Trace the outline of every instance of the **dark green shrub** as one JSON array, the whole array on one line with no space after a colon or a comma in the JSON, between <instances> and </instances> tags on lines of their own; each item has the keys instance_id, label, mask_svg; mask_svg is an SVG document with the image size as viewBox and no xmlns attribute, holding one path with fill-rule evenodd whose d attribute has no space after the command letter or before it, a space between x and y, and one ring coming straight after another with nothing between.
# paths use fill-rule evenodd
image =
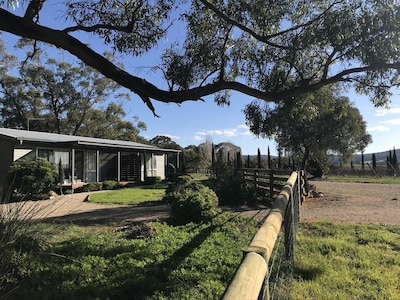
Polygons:
<instances>
[{"instance_id":1,"label":"dark green shrub","mask_svg":"<svg viewBox=\"0 0 400 300\"><path fill-rule=\"evenodd\" d=\"M35 195L47 193L52 190L55 190L59 183L59 175L56 167L48 161L43 159L36 160L28 159L21 159L12 164L9 172L10 186L13 186L12 190L16 189L19 193L29 195Z\"/></svg>"},{"instance_id":2,"label":"dark green shrub","mask_svg":"<svg viewBox=\"0 0 400 300\"><path fill-rule=\"evenodd\" d=\"M185 176L186 176L186 174L180 173L170 173L168 174L167 175L167 180L170 182L176 182L178 178L178 177Z\"/></svg>"},{"instance_id":3,"label":"dark green shrub","mask_svg":"<svg viewBox=\"0 0 400 300\"><path fill-rule=\"evenodd\" d=\"M102 186L103 190L113 190L118 189L119 185L120 184L116 181L112 180L102 181Z\"/></svg>"},{"instance_id":4,"label":"dark green shrub","mask_svg":"<svg viewBox=\"0 0 400 300\"><path fill-rule=\"evenodd\" d=\"M258 203L264 203L268 200L265 194L265 192L261 192L255 188L253 184L246 182L245 181L240 173L233 173L229 174L225 174L225 176L218 176L214 182L214 189L219 199L219 203L222 205L254 205Z\"/></svg>"},{"instance_id":5,"label":"dark green shrub","mask_svg":"<svg viewBox=\"0 0 400 300\"><path fill-rule=\"evenodd\" d=\"M186 224L192 222L198 223L209 221L218 214L218 198L213 190L193 180L188 176L180 176L175 184L170 186L166 191L166 195L164 199L172 204L171 208L172 218L175 223L180 224Z\"/></svg>"},{"instance_id":6,"label":"dark green shrub","mask_svg":"<svg viewBox=\"0 0 400 300\"><path fill-rule=\"evenodd\" d=\"M98 191L102 190L102 183L100 182L90 182L92 183L87 184L87 188L88 192L94 191Z\"/></svg>"},{"instance_id":7,"label":"dark green shrub","mask_svg":"<svg viewBox=\"0 0 400 300\"><path fill-rule=\"evenodd\" d=\"M146 177L145 182L146 185L153 185L161 182L161 177L159 176L148 176L150 177Z\"/></svg>"}]
</instances>

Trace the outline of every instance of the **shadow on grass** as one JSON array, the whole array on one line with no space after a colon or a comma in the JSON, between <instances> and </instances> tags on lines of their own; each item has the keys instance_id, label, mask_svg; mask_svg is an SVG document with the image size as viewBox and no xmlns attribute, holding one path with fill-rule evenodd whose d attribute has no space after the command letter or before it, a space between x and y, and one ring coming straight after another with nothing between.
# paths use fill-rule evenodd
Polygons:
<instances>
[{"instance_id":1,"label":"shadow on grass","mask_svg":"<svg viewBox=\"0 0 400 300\"><path fill-rule=\"evenodd\" d=\"M112 245L104 249L96 242L96 238L89 241L84 237L78 237L68 241L55 251L60 253L60 258L48 258L47 267L39 270L34 276L38 281L28 284L32 289L29 295L31 299L51 299L55 296L59 299L143 299L157 297L163 294L168 296L175 289L189 289L196 285L199 274L194 275L193 270L186 270L190 275L183 275L179 273L181 269L186 269L185 260L190 257L195 250L199 249L202 245L213 233L234 220L237 216L233 214L229 215L221 213L222 216L218 216L209 224L200 224L190 228L195 234L185 243L168 255L159 249L154 252L154 248L157 244L152 246L135 239L132 243L124 243ZM70 257L66 262L61 256ZM161 255L160 259L154 257L154 255ZM29 296L22 293L17 296ZM69 289L62 288L65 284ZM149 209L148 205L142 209ZM249 217L248 222L253 222ZM164 254L166 259L161 259ZM165 247L161 243L159 247Z\"/></svg>"},{"instance_id":2,"label":"shadow on grass","mask_svg":"<svg viewBox=\"0 0 400 300\"><path fill-rule=\"evenodd\" d=\"M107 207L85 212L74 212L68 213L62 216L49 217L42 219L43 222L58 223L72 223L81 226L119 226L125 224L133 222L163 220L170 218L170 206L166 204L161 204L158 202L153 203L149 203L138 205L119 207Z\"/></svg>"},{"instance_id":3,"label":"shadow on grass","mask_svg":"<svg viewBox=\"0 0 400 300\"><path fill-rule=\"evenodd\" d=\"M323 270L321 268L317 267L295 267L295 275L303 280L308 281L314 280L315 279L321 275L323 274Z\"/></svg>"}]
</instances>

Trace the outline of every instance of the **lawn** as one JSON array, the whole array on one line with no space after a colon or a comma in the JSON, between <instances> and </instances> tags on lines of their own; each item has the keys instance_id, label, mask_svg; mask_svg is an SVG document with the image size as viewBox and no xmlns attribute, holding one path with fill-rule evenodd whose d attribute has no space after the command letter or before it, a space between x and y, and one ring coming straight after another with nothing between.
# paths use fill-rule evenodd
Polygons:
<instances>
[{"instance_id":1,"label":"lawn","mask_svg":"<svg viewBox=\"0 0 400 300\"><path fill-rule=\"evenodd\" d=\"M367 183L386 184L400 184L400 178L392 177L368 177L348 176L328 176L323 179L327 181L339 182L360 183Z\"/></svg>"},{"instance_id":2,"label":"lawn","mask_svg":"<svg viewBox=\"0 0 400 300\"><path fill-rule=\"evenodd\" d=\"M165 194L165 188L149 188L145 189L141 188L126 188L122 189L109 191L96 192L90 194L90 202L94 203L105 204L135 205L140 204L147 202L154 202L161 201Z\"/></svg>"},{"instance_id":3,"label":"lawn","mask_svg":"<svg viewBox=\"0 0 400 300\"><path fill-rule=\"evenodd\" d=\"M23 279L20 284L6 299L220 299L242 258L242 248L246 247L257 230L257 223L252 220L223 213L214 219L212 223L199 225L191 223L184 226L172 226L162 222L153 222L142 224L135 224L123 231L114 232L106 229L94 232L88 228L69 225L60 225L38 224L41 232L49 232L48 245L37 255L21 256L19 271Z\"/></svg>"},{"instance_id":4,"label":"lawn","mask_svg":"<svg viewBox=\"0 0 400 300\"><path fill-rule=\"evenodd\" d=\"M281 297L296 300L315 299L400 299L400 226L366 225L338 225L330 223L307 223L300 226L297 241L295 271L293 281L285 283L289 290Z\"/></svg>"}]
</instances>

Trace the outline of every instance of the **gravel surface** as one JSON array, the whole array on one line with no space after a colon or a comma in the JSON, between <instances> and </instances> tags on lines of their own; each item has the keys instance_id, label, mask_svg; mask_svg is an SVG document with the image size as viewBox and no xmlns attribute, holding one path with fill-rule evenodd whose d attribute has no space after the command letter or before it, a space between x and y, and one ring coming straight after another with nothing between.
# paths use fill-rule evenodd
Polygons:
<instances>
[{"instance_id":1,"label":"gravel surface","mask_svg":"<svg viewBox=\"0 0 400 300\"><path fill-rule=\"evenodd\" d=\"M364 223L385 224L400 225L400 184L378 184L356 183L342 183L334 182L314 181L309 183L316 186L317 192L322 193L322 196L318 198L307 198L303 204L301 214L301 220L304 222L319 221L324 220L339 223Z\"/></svg>"},{"instance_id":2,"label":"gravel surface","mask_svg":"<svg viewBox=\"0 0 400 300\"><path fill-rule=\"evenodd\" d=\"M306 198L301 209L301 222L328 221L338 223L367 223L400 225L400 185L353 183L344 183L317 181L309 182L316 186L316 190L320 193L322 197ZM29 201L19 204L0 205L0 208L8 210L22 205L27 214L39 219L57 222L69 222L81 225L91 225L121 226L134 222L160 220L168 218L170 214L170 206L165 204L151 204L134 206L130 205L104 205L92 203L85 200L89 194L84 192L78 194L57 196L52 199L40 201ZM265 207L251 208L243 206L239 207L223 207L223 210L239 215L255 218L260 222L264 220L270 210Z\"/></svg>"}]
</instances>

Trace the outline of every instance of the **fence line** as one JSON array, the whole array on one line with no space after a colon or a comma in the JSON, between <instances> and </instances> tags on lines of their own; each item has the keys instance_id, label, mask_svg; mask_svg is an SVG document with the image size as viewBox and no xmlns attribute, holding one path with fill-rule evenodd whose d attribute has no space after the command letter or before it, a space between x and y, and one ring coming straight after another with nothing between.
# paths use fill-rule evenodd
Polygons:
<instances>
[{"instance_id":1,"label":"fence line","mask_svg":"<svg viewBox=\"0 0 400 300\"><path fill-rule=\"evenodd\" d=\"M272 268L268 267L274 248L280 234L283 223L285 235L284 242L284 259L293 269L294 255L295 234L300 214L300 203L302 202L304 181L303 176L305 172L301 171L292 173L275 201L268 216L255 235L249 246L244 251L244 258L228 288L226 290L223 297L224 300L239 299L259 299L260 295L263 295L263 299L270 299L270 295L269 282ZM277 258L280 260L277 272L276 274L279 276L282 258ZM275 258L271 261L276 262Z\"/></svg>"},{"instance_id":2,"label":"fence line","mask_svg":"<svg viewBox=\"0 0 400 300\"><path fill-rule=\"evenodd\" d=\"M281 191L290 175L287 170L265 169L253 169L245 168L241 170L244 180L249 183L254 185L255 188L264 190L268 190L271 198L272 198Z\"/></svg>"}]
</instances>

